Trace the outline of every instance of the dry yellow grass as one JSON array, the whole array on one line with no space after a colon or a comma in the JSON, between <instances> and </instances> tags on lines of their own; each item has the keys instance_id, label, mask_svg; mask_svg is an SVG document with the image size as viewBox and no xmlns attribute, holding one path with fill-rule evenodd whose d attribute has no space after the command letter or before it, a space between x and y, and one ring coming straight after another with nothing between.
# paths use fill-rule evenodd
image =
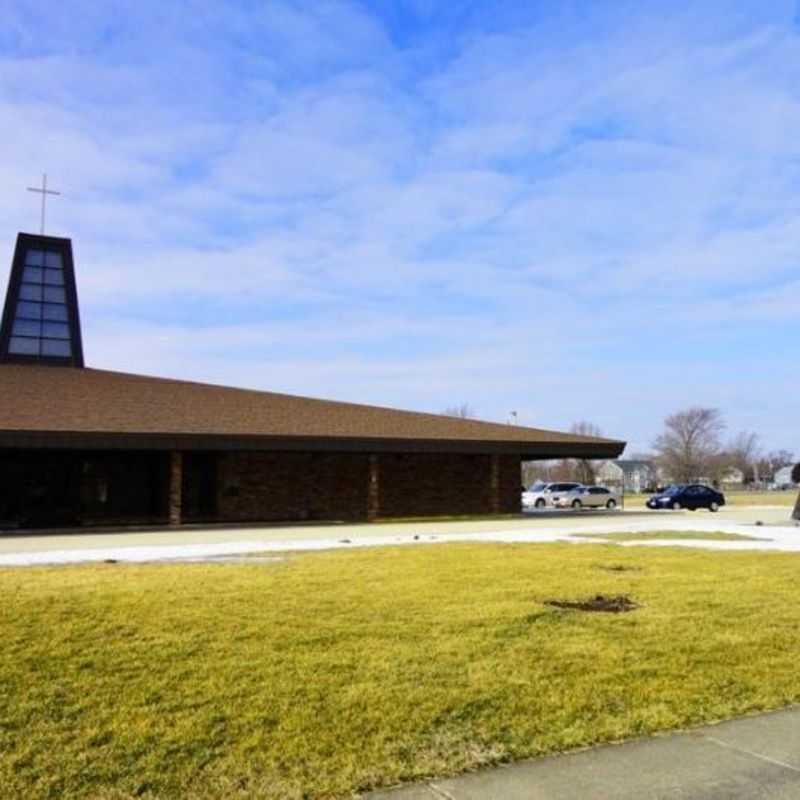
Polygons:
<instances>
[{"instance_id":1,"label":"dry yellow grass","mask_svg":"<svg viewBox=\"0 0 800 800\"><path fill-rule=\"evenodd\" d=\"M792 554L695 552L610 546L464 544L333 552L298 556L280 564L103 566L0 570L0 788L8 798L329 798L401 781L678 727L800 700L800 606L797 602L798 558ZM578 599L598 593L631 595L642 606L631 614L590 614L544 606L548 598Z\"/></svg>"}]
</instances>

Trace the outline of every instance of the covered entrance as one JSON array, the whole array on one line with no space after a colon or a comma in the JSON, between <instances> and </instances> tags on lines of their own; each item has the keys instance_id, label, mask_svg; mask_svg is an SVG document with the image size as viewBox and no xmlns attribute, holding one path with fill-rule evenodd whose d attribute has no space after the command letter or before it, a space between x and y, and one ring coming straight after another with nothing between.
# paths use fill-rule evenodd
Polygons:
<instances>
[{"instance_id":1,"label":"covered entrance","mask_svg":"<svg viewBox=\"0 0 800 800\"><path fill-rule=\"evenodd\" d=\"M161 524L167 520L168 464L167 454L156 452L33 450L1 450L0 455L0 528L42 528L93 525L138 524Z\"/></svg>"}]
</instances>

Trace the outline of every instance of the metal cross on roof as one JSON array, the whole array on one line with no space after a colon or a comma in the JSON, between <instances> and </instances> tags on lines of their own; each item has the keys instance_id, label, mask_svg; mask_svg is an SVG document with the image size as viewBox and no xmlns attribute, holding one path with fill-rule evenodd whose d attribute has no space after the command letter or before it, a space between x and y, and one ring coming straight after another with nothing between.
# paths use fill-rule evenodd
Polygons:
<instances>
[{"instance_id":1,"label":"metal cross on roof","mask_svg":"<svg viewBox=\"0 0 800 800\"><path fill-rule=\"evenodd\" d=\"M42 178L42 188L31 187L27 187L27 190L32 192L41 193L41 228L40 233L44 236L45 228L46 201L47 195L53 195L60 196L61 192L47 189L47 176L45 172Z\"/></svg>"}]
</instances>

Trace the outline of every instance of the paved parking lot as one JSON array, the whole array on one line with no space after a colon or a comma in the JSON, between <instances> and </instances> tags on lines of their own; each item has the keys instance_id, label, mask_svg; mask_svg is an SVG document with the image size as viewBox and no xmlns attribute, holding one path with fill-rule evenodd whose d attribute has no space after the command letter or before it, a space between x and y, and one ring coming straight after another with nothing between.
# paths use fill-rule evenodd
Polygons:
<instances>
[{"instance_id":1,"label":"paved parking lot","mask_svg":"<svg viewBox=\"0 0 800 800\"><path fill-rule=\"evenodd\" d=\"M0 566L114 560L123 561L144 561L182 559L206 559L247 553L329 549L339 547L428 544L460 541L523 542L582 541L574 537L583 533L674 531L720 531L760 537L764 541L675 541L682 546L709 547L729 549L800 550L800 527L790 519L789 507L729 507L716 514L708 512L627 510L623 511L553 511L535 512L512 519L484 519L471 521L374 523L370 524L301 524L224 527L186 527L179 530L157 529L141 531L17 534L8 532L0 536ZM664 540L648 544L663 545Z\"/></svg>"}]
</instances>

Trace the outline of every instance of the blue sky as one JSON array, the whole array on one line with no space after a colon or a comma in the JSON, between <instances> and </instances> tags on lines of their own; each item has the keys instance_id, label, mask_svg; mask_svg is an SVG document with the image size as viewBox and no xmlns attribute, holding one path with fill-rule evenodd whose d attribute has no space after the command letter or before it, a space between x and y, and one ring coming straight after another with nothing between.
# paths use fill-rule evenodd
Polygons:
<instances>
[{"instance_id":1,"label":"blue sky","mask_svg":"<svg viewBox=\"0 0 800 800\"><path fill-rule=\"evenodd\" d=\"M189 0L183 3L5 0L0 31L1 227L9 262L15 233L38 228L37 198L23 190L46 171L63 196L50 202L48 232L74 238L87 359L94 366L433 411L467 401L482 418L505 421L513 408L522 424L559 428L584 419L631 443L629 453L647 449L668 413L692 404L721 407L732 434L744 428L759 432L766 447L800 450L797 361L800 342L800 36L797 8L790 2L499 2L412 0L278 2Z\"/></svg>"}]
</instances>

